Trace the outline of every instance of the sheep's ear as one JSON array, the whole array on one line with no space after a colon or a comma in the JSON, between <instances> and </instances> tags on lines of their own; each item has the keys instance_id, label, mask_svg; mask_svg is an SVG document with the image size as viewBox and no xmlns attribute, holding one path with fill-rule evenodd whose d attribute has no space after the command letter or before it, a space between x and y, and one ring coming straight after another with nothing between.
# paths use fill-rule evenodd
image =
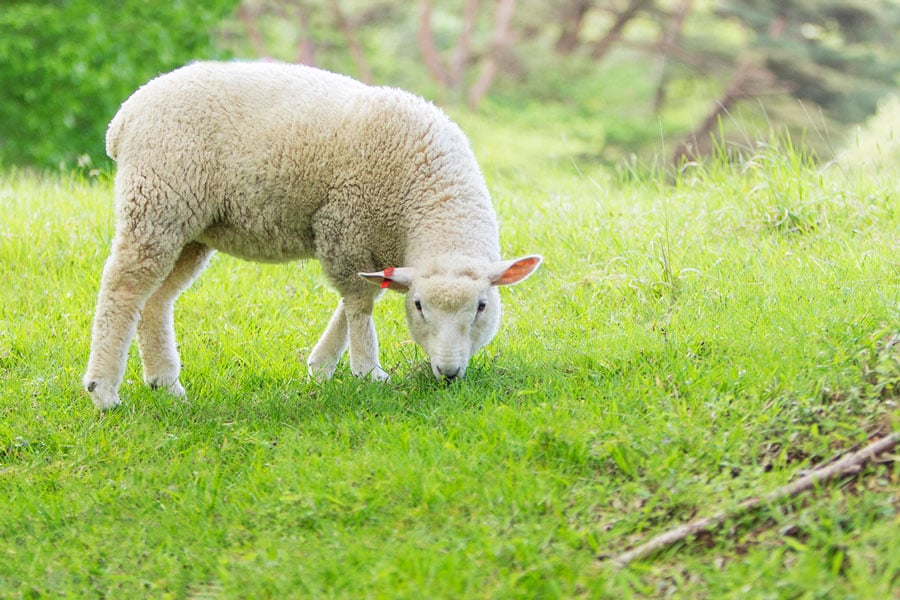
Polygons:
<instances>
[{"instance_id":1,"label":"sheep's ear","mask_svg":"<svg viewBox=\"0 0 900 600\"><path fill-rule=\"evenodd\" d=\"M532 274L542 262L542 257L538 255L531 255L517 259L493 263L489 269L489 278L493 285L512 285L520 282Z\"/></svg>"},{"instance_id":2,"label":"sheep's ear","mask_svg":"<svg viewBox=\"0 0 900 600\"><path fill-rule=\"evenodd\" d=\"M358 273L359 276L383 288L388 288L399 292L406 293L410 286L415 273L415 269L407 267L394 268L390 267L378 272L364 273Z\"/></svg>"}]
</instances>

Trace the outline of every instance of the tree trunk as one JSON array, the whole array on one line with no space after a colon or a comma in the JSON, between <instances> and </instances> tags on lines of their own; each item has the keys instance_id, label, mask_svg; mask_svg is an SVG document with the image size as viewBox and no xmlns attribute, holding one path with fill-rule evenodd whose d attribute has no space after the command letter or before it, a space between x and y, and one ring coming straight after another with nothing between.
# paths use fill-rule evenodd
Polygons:
<instances>
[{"instance_id":1,"label":"tree trunk","mask_svg":"<svg viewBox=\"0 0 900 600\"><path fill-rule=\"evenodd\" d=\"M449 82L447 72L442 64L435 46L433 32L431 28L431 18L432 8L430 0L423 0L421 7L418 35L419 46L425 65L433 79L440 83L446 88Z\"/></svg>"},{"instance_id":2,"label":"tree trunk","mask_svg":"<svg viewBox=\"0 0 900 600\"><path fill-rule=\"evenodd\" d=\"M561 26L562 30L554 48L557 53L563 55L570 55L578 46L580 33L585 17L593 5L593 0L574 0L565 11Z\"/></svg>"},{"instance_id":3,"label":"tree trunk","mask_svg":"<svg viewBox=\"0 0 900 600\"><path fill-rule=\"evenodd\" d=\"M312 39L311 34L310 22L308 12L298 5L297 9L300 22L300 32L302 37L298 42L296 61L301 64L312 66L316 65L315 50L315 45Z\"/></svg>"},{"instance_id":4,"label":"tree trunk","mask_svg":"<svg viewBox=\"0 0 900 600\"><path fill-rule=\"evenodd\" d=\"M602 60L611 48L614 43L618 40L624 28L636 15L645 6L652 0L631 0L628 6L622 12L618 14L615 21L604 37L595 44L591 54L592 58L596 60Z\"/></svg>"},{"instance_id":5,"label":"tree trunk","mask_svg":"<svg viewBox=\"0 0 900 600\"><path fill-rule=\"evenodd\" d=\"M265 43L257 25L258 11L253 10L245 4L238 5L237 13L244 25L249 39L257 58L262 58L266 56Z\"/></svg>"},{"instance_id":6,"label":"tree trunk","mask_svg":"<svg viewBox=\"0 0 900 600\"><path fill-rule=\"evenodd\" d=\"M671 51L677 44L682 32L685 18L692 8L693 0L680 0L669 20L668 25L661 39L657 49L657 61L655 78L657 83L653 104L653 113L659 113L665 101L668 58Z\"/></svg>"},{"instance_id":7,"label":"tree trunk","mask_svg":"<svg viewBox=\"0 0 900 600\"><path fill-rule=\"evenodd\" d=\"M495 21L495 25L490 52L486 59L481 75L469 90L468 103L471 108L475 108L487 93L493 82L499 70L499 64L502 56L512 44L510 25L515 5L515 0L498 0Z\"/></svg>"},{"instance_id":8,"label":"tree trunk","mask_svg":"<svg viewBox=\"0 0 900 600\"><path fill-rule=\"evenodd\" d=\"M453 52L450 67L448 82L451 87L456 88L462 88L466 68L470 59L470 50L471 36L474 29L480 2L480 0L467 0L464 11L463 20L463 27L456 46Z\"/></svg>"},{"instance_id":9,"label":"tree trunk","mask_svg":"<svg viewBox=\"0 0 900 600\"><path fill-rule=\"evenodd\" d=\"M737 102L745 99L770 93L775 89L777 78L768 70L749 61L744 61L739 64L729 86L720 98L716 100L711 110L698 130L693 131L687 138L680 143L673 156L673 163L677 166L681 166L684 162L708 155L712 148L711 135L718 125L721 117L729 112Z\"/></svg>"},{"instance_id":10,"label":"tree trunk","mask_svg":"<svg viewBox=\"0 0 900 600\"><path fill-rule=\"evenodd\" d=\"M361 80L366 83L372 83L373 79L373 75L370 67L365 57L365 54L359 41L354 27L346 18L341 10L337 0L331 0L330 3L333 15L338 27L342 32L347 41L348 47L356 65Z\"/></svg>"}]
</instances>

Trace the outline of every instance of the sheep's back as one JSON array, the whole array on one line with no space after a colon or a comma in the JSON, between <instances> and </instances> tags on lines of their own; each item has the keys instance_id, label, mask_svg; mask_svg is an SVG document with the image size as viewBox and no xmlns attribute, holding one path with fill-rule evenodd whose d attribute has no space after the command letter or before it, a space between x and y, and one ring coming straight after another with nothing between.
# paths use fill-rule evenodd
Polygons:
<instances>
[{"instance_id":1,"label":"sheep's back","mask_svg":"<svg viewBox=\"0 0 900 600\"><path fill-rule=\"evenodd\" d=\"M390 241L390 251L374 252L389 261L405 260L410 238L418 237L416 252L435 241L447 248L495 255L498 249L496 225L487 190L465 136L440 110L422 99L400 90L367 86L347 77L299 65L238 63L195 63L149 81L128 99L111 122L107 134L107 148L123 178L142 177L149 171L189 205L192 221L208 223L207 241L225 251L249 258L278 260L309 254L311 220L318 214L338 214L349 221L365 222L363 244L378 246ZM264 256L266 241L280 243L271 256Z\"/></svg>"}]
</instances>

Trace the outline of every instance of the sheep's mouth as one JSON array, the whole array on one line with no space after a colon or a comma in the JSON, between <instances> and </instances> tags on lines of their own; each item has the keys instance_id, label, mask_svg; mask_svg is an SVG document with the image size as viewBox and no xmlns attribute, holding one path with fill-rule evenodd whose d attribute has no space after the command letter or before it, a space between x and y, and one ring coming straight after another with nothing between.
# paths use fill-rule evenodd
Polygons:
<instances>
[{"instance_id":1,"label":"sheep's mouth","mask_svg":"<svg viewBox=\"0 0 900 600\"><path fill-rule=\"evenodd\" d=\"M448 382L465 378L466 367L458 363L442 364L432 362L431 367L433 374L438 381L444 382Z\"/></svg>"}]
</instances>

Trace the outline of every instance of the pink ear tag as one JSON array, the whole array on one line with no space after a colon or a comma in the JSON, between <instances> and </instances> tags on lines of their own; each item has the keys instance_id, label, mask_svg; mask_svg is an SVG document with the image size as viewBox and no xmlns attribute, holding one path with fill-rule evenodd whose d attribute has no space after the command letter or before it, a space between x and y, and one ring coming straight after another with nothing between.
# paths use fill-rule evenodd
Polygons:
<instances>
[{"instance_id":1,"label":"pink ear tag","mask_svg":"<svg viewBox=\"0 0 900 600\"><path fill-rule=\"evenodd\" d=\"M392 276L395 269L392 266L387 268L382 271L384 279L382 280L380 288L384 289L389 287L391 282L390 277Z\"/></svg>"}]
</instances>

